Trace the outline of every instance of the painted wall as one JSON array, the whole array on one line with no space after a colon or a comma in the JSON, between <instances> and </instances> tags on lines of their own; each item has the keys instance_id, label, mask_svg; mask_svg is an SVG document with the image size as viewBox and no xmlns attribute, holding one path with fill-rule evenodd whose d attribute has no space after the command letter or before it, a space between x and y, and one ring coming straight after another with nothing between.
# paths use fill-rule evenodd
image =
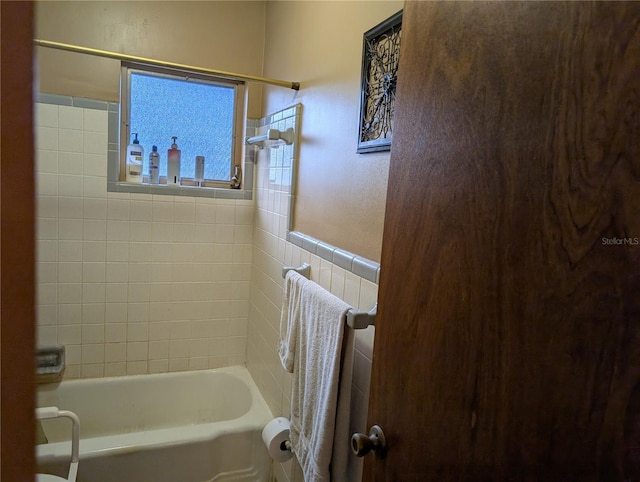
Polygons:
<instances>
[{"instance_id":1,"label":"painted wall","mask_svg":"<svg viewBox=\"0 0 640 482\"><path fill-rule=\"evenodd\" d=\"M41 39L124 53L132 55L227 71L256 75L262 75L264 42L265 2L239 1L192 2L41 1L36 3L36 37ZM112 101L119 100L119 61L80 54L41 48L36 48L41 92ZM249 117L260 118L261 87L257 84L251 84L249 94Z\"/></svg>"},{"instance_id":2,"label":"painted wall","mask_svg":"<svg viewBox=\"0 0 640 482\"><path fill-rule=\"evenodd\" d=\"M389 153L356 155L362 47L363 33L403 8L403 2L322 2L285 2L271 1L267 3L266 28L265 75L300 81L303 87L298 93L265 86L264 114L277 111L297 102L303 103L300 157L294 228L335 246L376 261L380 259L389 159Z\"/></svg>"}]
</instances>

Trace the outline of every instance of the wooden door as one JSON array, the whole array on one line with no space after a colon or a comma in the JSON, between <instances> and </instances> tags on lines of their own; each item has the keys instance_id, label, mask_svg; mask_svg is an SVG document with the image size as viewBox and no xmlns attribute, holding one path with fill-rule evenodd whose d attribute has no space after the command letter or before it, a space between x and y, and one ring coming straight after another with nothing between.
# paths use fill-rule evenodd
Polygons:
<instances>
[{"instance_id":1,"label":"wooden door","mask_svg":"<svg viewBox=\"0 0 640 482\"><path fill-rule=\"evenodd\" d=\"M383 461L367 455L364 480L411 481L551 481L640 480L640 2L406 2L383 247L379 301L368 423L382 426L388 442L388 455Z\"/></svg>"},{"instance_id":2,"label":"wooden door","mask_svg":"<svg viewBox=\"0 0 640 482\"><path fill-rule=\"evenodd\" d=\"M0 2L0 95L1 99L0 120L0 340L0 457L1 461L0 478L8 482L33 481L35 462L34 446L35 442L34 401L35 355L35 283L34 254L35 250L34 201L35 197L34 180L33 118L33 45L33 2Z\"/></svg>"}]
</instances>

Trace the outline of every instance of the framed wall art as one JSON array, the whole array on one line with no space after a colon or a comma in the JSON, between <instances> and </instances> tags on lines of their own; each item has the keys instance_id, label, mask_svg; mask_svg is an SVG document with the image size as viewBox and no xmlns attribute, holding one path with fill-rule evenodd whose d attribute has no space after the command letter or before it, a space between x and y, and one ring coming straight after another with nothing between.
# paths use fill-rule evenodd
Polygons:
<instances>
[{"instance_id":1,"label":"framed wall art","mask_svg":"<svg viewBox=\"0 0 640 482\"><path fill-rule=\"evenodd\" d=\"M385 151L390 151L393 132L393 119L401 36L402 10L365 33L363 37L360 106L357 152L362 153Z\"/></svg>"}]
</instances>

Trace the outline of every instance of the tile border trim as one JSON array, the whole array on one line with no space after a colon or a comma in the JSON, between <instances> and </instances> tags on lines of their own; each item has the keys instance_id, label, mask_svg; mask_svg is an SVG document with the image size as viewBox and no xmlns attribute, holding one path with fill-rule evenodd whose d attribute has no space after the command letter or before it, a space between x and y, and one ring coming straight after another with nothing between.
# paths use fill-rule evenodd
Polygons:
<instances>
[{"instance_id":1,"label":"tile border trim","mask_svg":"<svg viewBox=\"0 0 640 482\"><path fill-rule=\"evenodd\" d=\"M323 259L332 263L341 268L374 283L379 284L380 274L380 264L376 262L331 245L298 231L288 231L286 240L298 247L318 256Z\"/></svg>"}]
</instances>

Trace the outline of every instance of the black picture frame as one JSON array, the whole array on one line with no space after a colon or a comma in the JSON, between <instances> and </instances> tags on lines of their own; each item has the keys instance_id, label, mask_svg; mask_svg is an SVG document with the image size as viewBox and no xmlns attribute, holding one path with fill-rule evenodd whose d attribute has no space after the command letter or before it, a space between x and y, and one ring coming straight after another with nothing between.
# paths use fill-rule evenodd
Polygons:
<instances>
[{"instance_id":1,"label":"black picture frame","mask_svg":"<svg viewBox=\"0 0 640 482\"><path fill-rule=\"evenodd\" d=\"M397 77L397 71L400 52L400 46L402 19L403 11L401 10L363 34L363 44L359 117L357 152L362 154L373 152L390 151L391 147L393 130L393 115Z\"/></svg>"}]
</instances>

